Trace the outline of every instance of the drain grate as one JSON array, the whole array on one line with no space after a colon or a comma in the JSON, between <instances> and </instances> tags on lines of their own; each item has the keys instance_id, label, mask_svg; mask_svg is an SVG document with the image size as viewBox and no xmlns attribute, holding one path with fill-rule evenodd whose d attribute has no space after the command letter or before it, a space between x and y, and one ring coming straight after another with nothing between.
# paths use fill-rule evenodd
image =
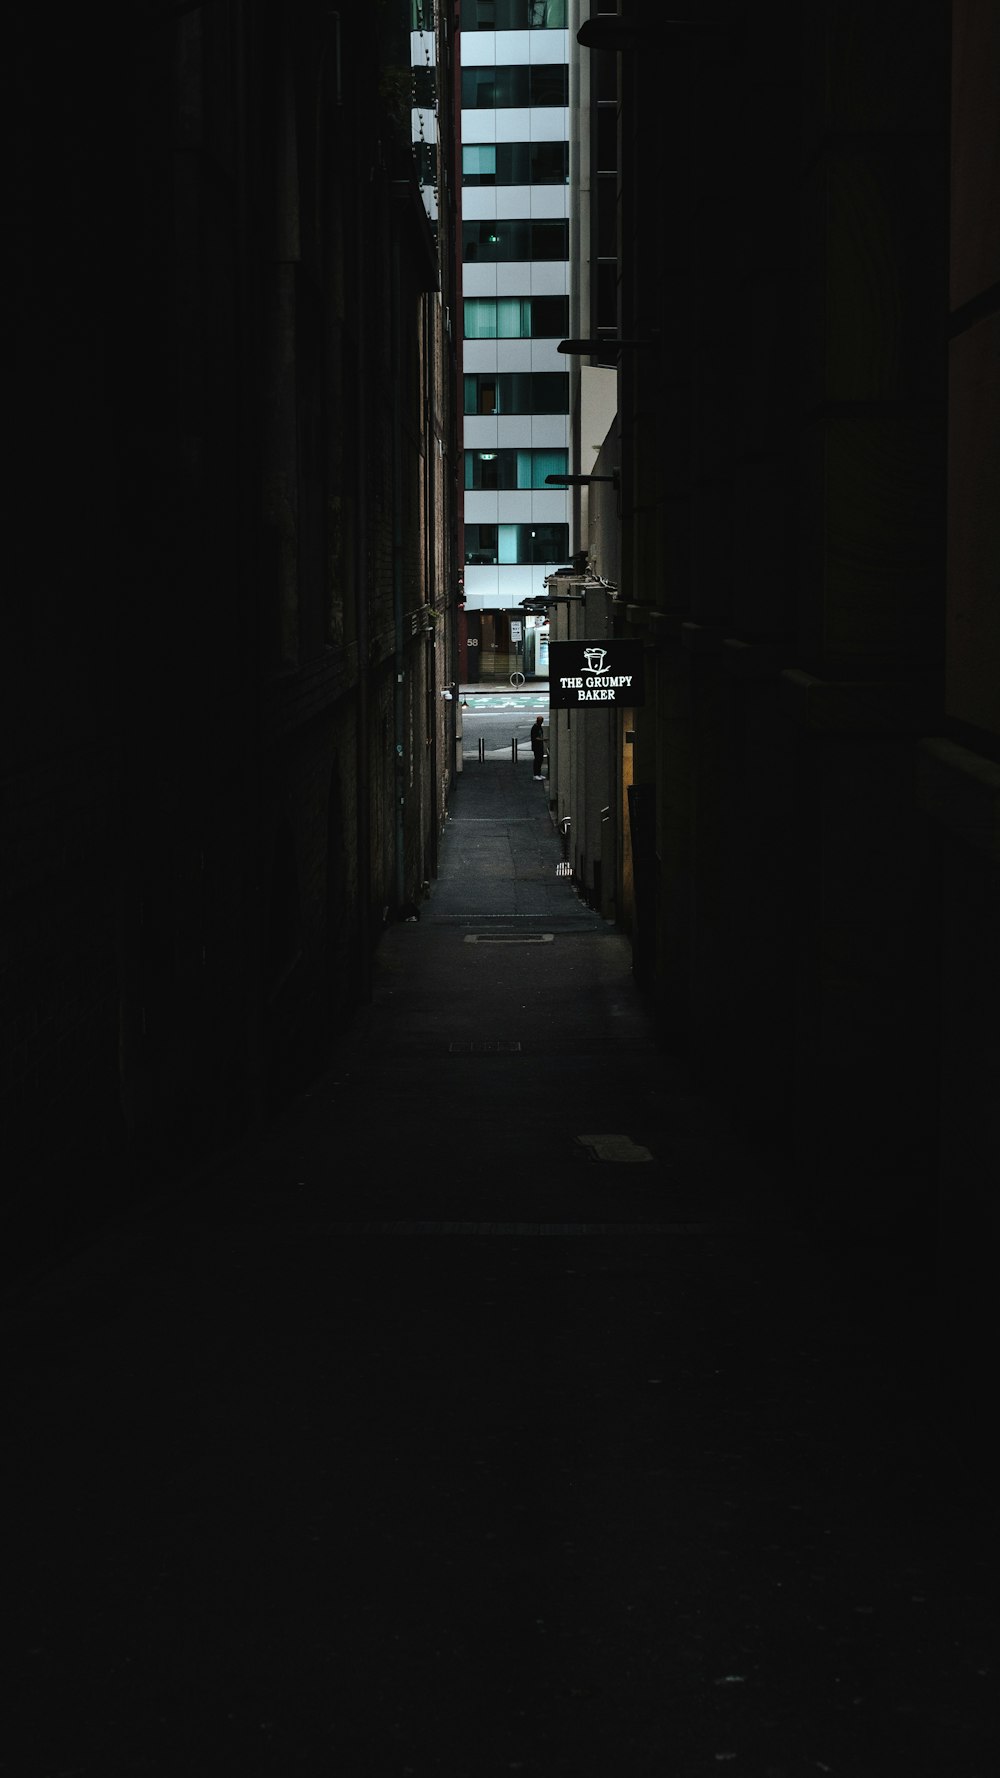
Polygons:
<instances>
[{"instance_id":1,"label":"drain grate","mask_svg":"<svg viewBox=\"0 0 1000 1778\"><path fill-rule=\"evenodd\" d=\"M542 933L505 933L489 932L465 934L463 942L467 944L498 944L519 945L552 943L554 935L550 932Z\"/></svg>"},{"instance_id":2,"label":"drain grate","mask_svg":"<svg viewBox=\"0 0 1000 1778\"><path fill-rule=\"evenodd\" d=\"M635 1143L629 1136L620 1134L604 1134L600 1135L579 1135L575 1137L576 1144L589 1151L589 1159L600 1162L625 1163L641 1163L653 1161L653 1155L647 1147Z\"/></svg>"},{"instance_id":3,"label":"drain grate","mask_svg":"<svg viewBox=\"0 0 1000 1778\"><path fill-rule=\"evenodd\" d=\"M462 1235L503 1237L630 1236L722 1236L744 1234L755 1229L767 1231L769 1225L762 1222L755 1224L743 1217L713 1221L552 1223L537 1223L490 1221L438 1221L392 1220L336 1223L330 1226L339 1233L361 1236L439 1236Z\"/></svg>"}]
</instances>

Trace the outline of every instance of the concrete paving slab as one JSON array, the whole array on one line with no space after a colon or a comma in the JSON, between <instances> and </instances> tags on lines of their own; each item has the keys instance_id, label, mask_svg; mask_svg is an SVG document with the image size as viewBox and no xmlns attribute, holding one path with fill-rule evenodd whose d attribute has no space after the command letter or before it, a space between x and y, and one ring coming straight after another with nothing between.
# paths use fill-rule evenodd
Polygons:
<instances>
[{"instance_id":1,"label":"concrete paving slab","mask_svg":"<svg viewBox=\"0 0 1000 1778\"><path fill-rule=\"evenodd\" d=\"M980 1778L996 1769L996 1528L991 1496L942 1431L931 1386L935 1332L925 1258L906 1247L836 1247L801 1206L809 1180L776 1181L707 1090L654 1041L631 976L629 946L553 875L541 908L517 907L517 823L533 825L538 859L555 863L559 843L529 781L462 780L422 920L388 930L377 954L373 997L325 1070L269 1128L157 1204L119 1219L93 1247L6 1295L8 1524L16 1531L5 1575L6 1768L18 1778L349 1774L349 1778L696 1777L721 1770L778 1778L828 1771L854 1778ZM622 1134L653 1158L588 1160L579 1134ZM479 851L463 838L463 822L494 818L506 829ZM533 947L464 940L535 932L553 940Z\"/></svg>"}]
</instances>

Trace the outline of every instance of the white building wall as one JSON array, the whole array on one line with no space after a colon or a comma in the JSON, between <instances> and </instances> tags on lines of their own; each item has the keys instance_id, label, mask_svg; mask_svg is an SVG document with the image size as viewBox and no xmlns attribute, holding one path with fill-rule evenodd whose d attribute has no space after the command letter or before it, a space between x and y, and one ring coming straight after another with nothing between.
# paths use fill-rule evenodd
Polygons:
<instances>
[{"instance_id":1,"label":"white building wall","mask_svg":"<svg viewBox=\"0 0 1000 1778\"><path fill-rule=\"evenodd\" d=\"M515 612L523 599L544 595L545 576L563 563L554 563L537 566L517 566L465 567L466 610L502 609Z\"/></svg>"},{"instance_id":2,"label":"white building wall","mask_svg":"<svg viewBox=\"0 0 1000 1778\"><path fill-rule=\"evenodd\" d=\"M569 295L569 261L533 261L529 268L529 280L528 293L532 295Z\"/></svg>"},{"instance_id":3,"label":"white building wall","mask_svg":"<svg viewBox=\"0 0 1000 1778\"><path fill-rule=\"evenodd\" d=\"M558 340L537 340L528 342L531 349L530 368L537 371L565 371L567 366L567 358L558 352Z\"/></svg>"},{"instance_id":4,"label":"white building wall","mask_svg":"<svg viewBox=\"0 0 1000 1778\"><path fill-rule=\"evenodd\" d=\"M564 261L539 261L535 262L510 262L498 264L464 263L462 276L464 297L483 297L569 294L569 264Z\"/></svg>"},{"instance_id":5,"label":"white building wall","mask_svg":"<svg viewBox=\"0 0 1000 1778\"><path fill-rule=\"evenodd\" d=\"M569 440L569 416L515 414L494 416L468 415L464 421L464 446L470 450L487 450L501 448L539 448L550 449L567 448Z\"/></svg>"},{"instance_id":6,"label":"white building wall","mask_svg":"<svg viewBox=\"0 0 1000 1778\"><path fill-rule=\"evenodd\" d=\"M536 107L525 109L511 107L497 110L494 114L496 120L496 135L487 139L502 142L521 142L564 141L568 139L568 107Z\"/></svg>"},{"instance_id":7,"label":"white building wall","mask_svg":"<svg viewBox=\"0 0 1000 1778\"><path fill-rule=\"evenodd\" d=\"M486 189L495 199L494 209L486 213L492 219L529 219L533 216L560 219L568 217L568 188L565 184L532 186L504 185ZM463 204L463 212L471 221L475 213ZM484 188L473 188L477 194L483 193ZM539 205L538 201L542 193L546 195Z\"/></svg>"},{"instance_id":8,"label":"white building wall","mask_svg":"<svg viewBox=\"0 0 1000 1778\"><path fill-rule=\"evenodd\" d=\"M569 415L533 415L527 416L531 429L530 444L536 448L568 448L569 440ZM500 428L502 432L503 417L500 417Z\"/></svg>"},{"instance_id":9,"label":"white building wall","mask_svg":"<svg viewBox=\"0 0 1000 1778\"><path fill-rule=\"evenodd\" d=\"M501 217L569 217L569 185L463 185L463 222L492 222Z\"/></svg>"},{"instance_id":10,"label":"white building wall","mask_svg":"<svg viewBox=\"0 0 1000 1778\"><path fill-rule=\"evenodd\" d=\"M463 30L459 39L459 45L462 67L483 67L496 65L496 32Z\"/></svg>"},{"instance_id":11,"label":"white building wall","mask_svg":"<svg viewBox=\"0 0 1000 1778\"><path fill-rule=\"evenodd\" d=\"M499 416L466 415L464 419L464 448L471 450L485 450L499 448L498 423ZM529 441L518 441L522 443Z\"/></svg>"},{"instance_id":12,"label":"white building wall","mask_svg":"<svg viewBox=\"0 0 1000 1778\"><path fill-rule=\"evenodd\" d=\"M530 340L498 340L496 344L497 352L497 368L501 371L511 371L530 370L532 366L532 348L534 343Z\"/></svg>"},{"instance_id":13,"label":"white building wall","mask_svg":"<svg viewBox=\"0 0 1000 1778\"><path fill-rule=\"evenodd\" d=\"M557 489L543 490L467 490L465 494L464 515L467 524L497 524L568 523L567 494Z\"/></svg>"},{"instance_id":14,"label":"white building wall","mask_svg":"<svg viewBox=\"0 0 1000 1778\"><path fill-rule=\"evenodd\" d=\"M461 141L466 144L503 142L560 141L567 140L569 110L565 107L509 107L496 110L468 108L461 110Z\"/></svg>"},{"instance_id":15,"label":"white building wall","mask_svg":"<svg viewBox=\"0 0 1000 1778\"><path fill-rule=\"evenodd\" d=\"M534 30L490 32L463 31L460 40L461 61L464 67L508 65L556 65L569 63L569 30Z\"/></svg>"},{"instance_id":16,"label":"white building wall","mask_svg":"<svg viewBox=\"0 0 1000 1778\"><path fill-rule=\"evenodd\" d=\"M549 184L540 184L528 188L528 209L525 214L538 219L567 217L569 212L569 194L568 185Z\"/></svg>"},{"instance_id":17,"label":"white building wall","mask_svg":"<svg viewBox=\"0 0 1000 1778\"><path fill-rule=\"evenodd\" d=\"M496 122L497 112L493 110L462 109L460 115L461 142L466 144L481 143L492 143L496 141ZM474 190L479 188L462 188L462 205L464 213L465 197L470 189Z\"/></svg>"}]
</instances>

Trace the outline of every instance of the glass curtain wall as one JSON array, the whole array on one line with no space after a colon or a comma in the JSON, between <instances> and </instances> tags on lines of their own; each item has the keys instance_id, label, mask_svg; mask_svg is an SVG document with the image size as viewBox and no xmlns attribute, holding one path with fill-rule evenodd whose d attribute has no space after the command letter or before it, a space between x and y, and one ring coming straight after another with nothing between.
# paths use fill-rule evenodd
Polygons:
<instances>
[{"instance_id":1,"label":"glass curtain wall","mask_svg":"<svg viewBox=\"0 0 1000 1778\"><path fill-rule=\"evenodd\" d=\"M461 28L466 31L489 31L567 28L567 0L461 0Z\"/></svg>"},{"instance_id":2,"label":"glass curtain wall","mask_svg":"<svg viewBox=\"0 0 1000 1778\"><path fill-rule=\"evenodd\" d=\"M563 475L567 474L568 454L566 449L526 449L470 450L465 451L465 487L469 490L546 490L548 475Z\"/></svg>"},{"instance_id":3,"label":"glass curtain wall","mask_svg":"<svg viewBox=\"0 0 1000 1778\"><path fill-rule=\"evenodd\" d=\"M469 298L464 300L464 336L468 339L502 339L563 338L568 330L568 297L502 297L498 298Z\"/></svg>"},{"instance_id":4,"label":"glass curtain wall","mask_svg":"<svg viewBox=\"0 0 1000 1778\"><path fill-rule=\"evenodd\" d=\"M537 414L563 415L569 413L569 373L551 372L470 373L464 376L464 411L466 415Z\"/></svg>"}]
</instances>

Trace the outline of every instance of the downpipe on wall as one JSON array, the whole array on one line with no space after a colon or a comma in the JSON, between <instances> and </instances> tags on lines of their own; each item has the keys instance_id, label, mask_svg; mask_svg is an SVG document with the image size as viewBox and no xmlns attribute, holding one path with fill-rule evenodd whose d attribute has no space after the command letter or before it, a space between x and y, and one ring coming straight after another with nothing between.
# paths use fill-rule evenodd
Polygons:
<instances>
[{"instance_id":1,"label":"downpipe on wall","mask_svg":"<svg viewBox=\"0 0 1000 1778\"><path fill-rule=\"evenodd\" d=\"M359 179L355 194L354 240L357 245L355 283L357 362L352 393L352 404L357 452L356 485L356 545L354 553L354 587L358 660L357 699L357 794L356 831L358 866L359 957L363 975L358 985L361 1000L370 1000L372 987L372 871L371 856L370 681L368 600L369 596L368 471L370 444L368 409L364 397L368 375L368 342L366 320L366 258L361 248L366 239L366 202L371 203L371 195Z\"/></svg>"},{"instance_id":2,"label":"downpipe on wall","mask_svg":"<svg viewBox=\"0 0 1000 1778\"><path fill-rule=\"evenodd\" d=\"M392 474L393 490L392 553L394 644L394 902L397 916L405 901L405 727L403 609L403 503L401 306L399 244L394 234L391 250L390 303L392 410Z\"/></svg>"}]
</instances>

